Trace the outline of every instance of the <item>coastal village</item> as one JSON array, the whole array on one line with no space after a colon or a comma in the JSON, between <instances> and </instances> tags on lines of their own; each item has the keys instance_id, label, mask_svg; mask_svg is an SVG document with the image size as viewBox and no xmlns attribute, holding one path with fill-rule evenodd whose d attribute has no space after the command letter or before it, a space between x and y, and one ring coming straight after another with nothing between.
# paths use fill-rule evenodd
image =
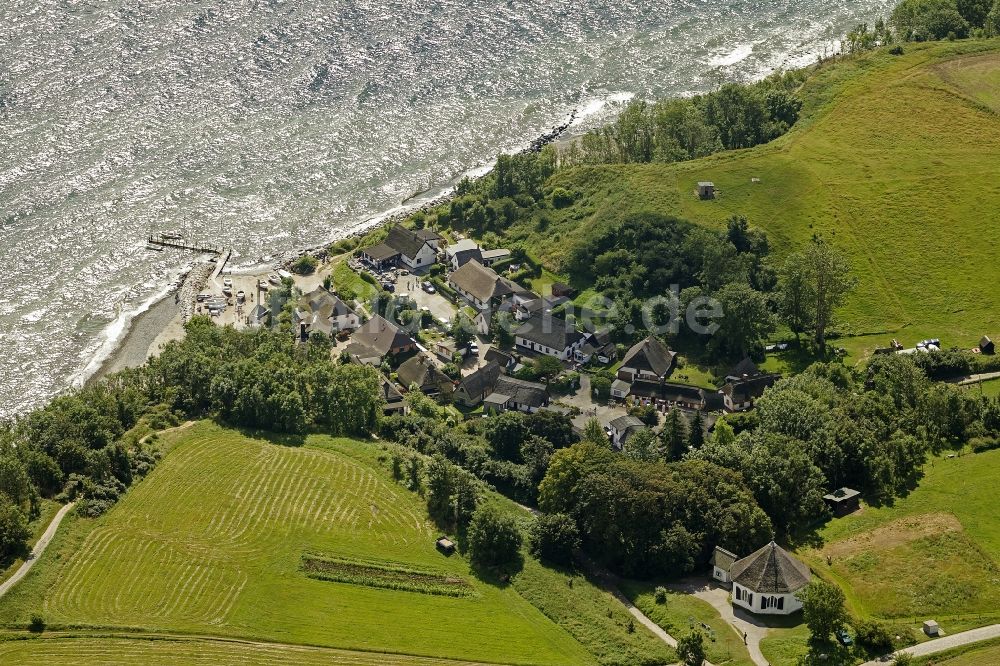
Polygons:
<instances>
[{"instance_id":1,"label":"coastal village","mask_svg":"<svg viewBox=\"0 0 1000 666\"><path fill-rule=\"evenodd\" d=\"M565 283L547 283L539 294L507 277L521 268L505 248L484 248L470 238L447 238L431 229L410 229L395 223L380 242L337 256L324 256L306 276L292 271L294 262L263 274L228 273L219 262L195 295L185 289L185 313L208 315L218 324L242 329L276 325L283 310L290 312L292 333L301 344L318 334L332 340L332 354L346 361L374 366L382 371L387 414L405 410L404 395L418 390L468 419L511 411L531 413L544 409L568 414L579 429L591 418L598 418L612 445L620 450L634 433L656 427L663 416L676 409L690 423L698 422L709 433L719 413L747 411L782 375L763 371L748 357L730 369L719 387L678 380L681 358L660 338L652 335L628 345L612 342L609 326L587 330L562 313L575 292ZM508 344L498 344L497 326L506 327ZM365 287L371 298L360 298L351 285ZM641 419L634 414L651 410L661 417ZM539 380L537 366L545 366L545 381ZM592 381L595 375L611 381Z\"/></svg>"}]
</instances>

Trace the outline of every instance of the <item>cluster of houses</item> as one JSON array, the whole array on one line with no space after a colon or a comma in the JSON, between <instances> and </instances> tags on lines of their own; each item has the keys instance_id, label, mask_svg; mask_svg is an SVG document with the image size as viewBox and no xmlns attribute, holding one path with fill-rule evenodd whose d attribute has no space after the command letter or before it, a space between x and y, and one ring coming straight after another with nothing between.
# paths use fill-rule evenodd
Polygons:
<instances>
[{"instance_id":1,"label":"cluster of houses","mask_svg":"<svg viewBox=\"0 0 1000 666\"><path fill-rule=\"evenodd\" d=\"M379 366L387 359L406 357L395 371L399 382L405 388L415 386L428 395L445 396L471 409L483 404L485 413L512 410L531 412L550 407L550 397L545 385L512 377L520 357L550 356L566 363L612 365L618 358L618 350L607 331L580 332L572 321L552 314L554 309L568 300L572 290L565 285L553 285L551 294L541 296L496 272L496 263L510 259L509 249L486 250L468 238L445 246L443 237L429 229L409 229L396 224L380 244L358 251L361 258L375 268L404 267L420 272L442 262L449 270L446 283L475 314L473 318L476 333L490 335L497 312L508 313L513 323L514 355L490 348L486 364L454 383L433 359L435 352L445 363L451 360L456 349L442 341L433 352L423 348L400 326L376 314L365 322L351 306L322 287L300 297L292 316L298 334L304 341L315 330L348 341L347 354L356 362ZM630 347L622 357L610 393L615 400L654 406L663 411L674 408L703 412L747 410L781 376L763 372L748 358L730 371L722 388L716 391L669 380L677 365L677 354L652 335ZM630 435L644 427L637 418L621 417L609 424L609 435L616 446L621 446ZM403 408L400 391L386 384L388 411Z\"/></svg>"}]
</instances>

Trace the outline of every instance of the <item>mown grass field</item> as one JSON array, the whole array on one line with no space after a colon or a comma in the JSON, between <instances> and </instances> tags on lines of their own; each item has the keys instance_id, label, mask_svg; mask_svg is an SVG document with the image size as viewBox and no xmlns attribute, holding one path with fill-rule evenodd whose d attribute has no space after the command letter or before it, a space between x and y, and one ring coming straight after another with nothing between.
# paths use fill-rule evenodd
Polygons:
<instances>
[{"instance_id":1,"label":"mown grass field","mask_svg":"<svg viewBox=\"0 0 1000 666\"><path fill-rule=\"evenodd\" d=\"M925 476L917 489L891 506L875 508L866 506L856 514L831 521L816 534L822 545L800 547L796 552L815 572L836 582L844 591L853 615L882 619L898 630L909 630L915 639L924 639L919 630L922 620L934 617L948 634L1000 621L1000 522L996 518L996 489L1000 483L1000 450L953 458L935 458L927 467ZM761 644L765 655L777 666L795 663L796 656L805 652L806 630L801 628L774 631Z\"/></svg>"},{"instance_id":2,"label":"mown grass field","mask_svg":"<svg viewBox=\"0 0 1000 666\"><path fill-rule=\"evenodd\" d=\"M44 664L48 666L74 666L80 664L113 664L117 666L154 666L162 664L204 664L208 666L264 666L278 663L299 666L316 666L334 664L349 666L485 666L476 662L376 653L371 653L301 646L197 638L154 636L137 637L121 636L49 635L40 637L20 638L0 642L0 664Z\"/></svg>"},{"instance_id":3,"label":"mown grass field","mask_svg":"<svg viewBox=\"0 0 1000 666\"><path fill-rule=\"evenodd\" d=\"M673 165L632 165L581 167L558 172L551 184L577 193L576 204L553 212L545 230L514 226L509 235L528 241L539 258L556 271L577 238L597 232L635 212L656 211L718 228L733 214L746 215L752 224L766 231L778 256L798 248L819 233L846 252L860 283L841 313L842 331L859 337L838 341L856 355L896 336L907 345L926 337L939 337L948 345L973 346L982 334L999 333L994 315L1000 301L991 286L1000 279L1000 241L989 225L1000 205L1000 84L1000 40L906 45L906 55L897 57L881 51L824 66L805 84L803 117L791 132L770 144ZM720 192L715 201L699 201L693 194L696 181L713 180Z\"/></svg>"},{"instance_id":4,"label":"mown grass field","mask_svg":"<svg viewBox=\"0 0 1000 666\"><path fill-rule=\"evenodd\" d=\"M375 458L379 449L372 444L315 436L290 446L220 428L211 423L202 423L161 437L172 448L148 478L132 489L108 514L96 520L70 518L32 573L0 603L0 623L20 629L34 612L40 612L51 627L116 628L248 638L289 643L490 662L569 665L595 663L591 654L510 587L502 588L476 580L464 558L442 556L433 548L436 535L418 497L392 482ZM301 559L308 552L375 561L384 560L468 580L474 589L469 597L451 597L312 579L301 569Z\"/></svg>"}]
</instances>

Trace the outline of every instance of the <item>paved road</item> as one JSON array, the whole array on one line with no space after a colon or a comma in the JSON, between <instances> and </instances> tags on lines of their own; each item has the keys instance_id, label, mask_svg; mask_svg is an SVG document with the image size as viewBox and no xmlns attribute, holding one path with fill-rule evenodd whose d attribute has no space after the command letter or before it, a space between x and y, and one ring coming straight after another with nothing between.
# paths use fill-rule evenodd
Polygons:
<instances>
[{"instance_id":1,"label":"paved road","mask_svg":"<svg viewBox=\"0 0 1000 666\"><path fill-rule=\"evenodd\" d=\"M9 579L0 584L0 597L2 597L18 582L25 576L44 551L56 532L63 518L74 507L75 501L63 506L57 513L35 545L27 559Z\"/></svg>"},{"instance_id":2,"label":"paved road","mask_svg":"<svg viewBox=\"0 0 1000 666\"><path fill-rule=\"evenodd\" d=\"M925 656L945 651L954 648L1000 637L1000 623L963 632L918 644L899 651L893 655L905 652L917 657ZM885 666L889 658L885 660L875 660L867 662L861 666Z\"/></svg>"},{"instance_id":3,"label":"paved road","mask_svg":"<svg viewBox=\"0 0 1000 666\"><path fill-rule=\"evenodd\" d=\"M702 578L689 578L667 586L672 590L689 594L710 604L719 614L736 632L738 636L745 637L745 643L752 661L758 666L768 666L769 662L764 657L760 649L760 642L767 634L768 628L750 614L739 609L735 609L729 599L729 591L708 579Z\"/></svg>"}]
</instances>

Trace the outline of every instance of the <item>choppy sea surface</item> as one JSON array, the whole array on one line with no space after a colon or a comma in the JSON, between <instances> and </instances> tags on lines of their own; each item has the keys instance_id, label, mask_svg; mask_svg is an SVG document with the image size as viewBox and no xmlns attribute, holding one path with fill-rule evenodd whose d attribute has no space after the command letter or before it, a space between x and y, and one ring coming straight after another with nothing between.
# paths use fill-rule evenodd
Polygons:
<instances>
[{"instance_id":1,"label":"choppy sea surface","mask_svg":"<svg viewBox=\"0 0 1000 666\"><path fill-rule=\"evenodd\" d=\"M710 88L721 80L748 80L837 51L837 39L855 23L884 15L894 0L187 0L3 0L0 4L0 399L0 417L16 414L85 379L112 349L135 313L145 308L195 257L179 252L145 251L146 234L173 230L203 242L233 246L242 265L332 238L420 193L448 186L456 177L489 164L498 152L516 150L578 110L577 130L602 122L628 98L688 94Z\"/></svg>"}]
</instances>

